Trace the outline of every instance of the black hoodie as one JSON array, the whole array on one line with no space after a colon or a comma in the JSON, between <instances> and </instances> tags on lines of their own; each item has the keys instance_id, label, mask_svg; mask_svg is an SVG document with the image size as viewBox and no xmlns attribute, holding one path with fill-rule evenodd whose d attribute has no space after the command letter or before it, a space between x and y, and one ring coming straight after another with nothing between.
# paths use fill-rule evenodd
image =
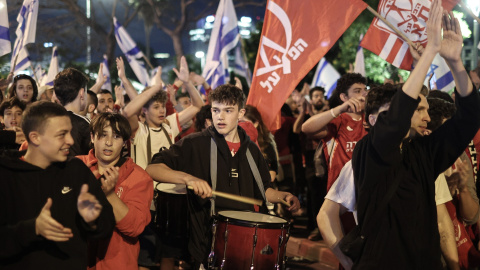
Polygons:
<instances>
[{"instance_id":1,"label":"black hoodie","mask_svg":"<svg viewBox=\"0 0 480 270\"><path fill-rule=\"evenodd\" d=\"M66 162L54 163L44 170L20 159L25 152L9 151L3 153L0 158L0 269L87 269L87 239L96 238L105 238L111 236L115 223L112 207L108 202L98 182L88 168L79 159L73 158ZM48 198L52 198L51 216L65 227L70 228L73 233L73 238L65 242L54 242L35 234L35 221ZM89 185L89 192L97 198L103 207L100 216L96 219L97 230L92 230L78 213L77 201L81 186L85 183Z\"/></svg>"},{"instance_id":2,"label":"black hoodie","mask_svg":"<svg viewBox=\"0 0 480 270\"><path fill-rule=\"evenodd\" d=\"M252 142L241 127L237 127L241 145L237 153L233 157L223 136L217 132L215 128L212 126L204 131L188 135L168 149L160 152L153 157L152 163L163 163L173 170L182 171L204 180L211 185L210 172L210 146L212 137L217 145L217 186L215 190L264 200L257 186L246 157L246 150L249 149L255 161L261 176L266 191L270 186L270 177L267 164L257 145ZM209 200L202 199L189 190L188 193L190 217L190 227L189 252L197 262L204 262L210 250L212 237L211 231L210 204ZM254 210L254 206L217 197L215 206L217 211L228 210ZM265 212L265 206L261 210ZM235 169L234 174L231 169Z\"/></svg>"}]
</instances>

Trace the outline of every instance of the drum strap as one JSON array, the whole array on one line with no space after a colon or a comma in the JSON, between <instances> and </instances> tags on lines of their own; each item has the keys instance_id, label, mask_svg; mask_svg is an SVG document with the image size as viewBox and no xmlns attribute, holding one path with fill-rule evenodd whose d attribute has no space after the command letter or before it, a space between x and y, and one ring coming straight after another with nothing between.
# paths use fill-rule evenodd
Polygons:
<instances>
[{"instance_id":1,"label":"drum strap","mask_svg":"<svg viewBox=\"0 0 480 270\"><path fill-rule=\"evenodd\" d=\"M213 138L211 138L210 157L210 172L211 176L212 190L216 191L217 175L217 147L215 142ZM266 200L265 194L265 190L258 168L249 149L247 147L247 159L251 170L253 174L258 187L264 200ZM211 216L215 216L215 196L212 196L211 200Z\"/></svg>"},{"instance_id":2,"label":"drum strap","mask_svg":"<svg viewBox=\"0 0 480 270\"><path fill-rule=\"evenodd\" d=\"M212 190L216 191L217 175L217 149L216 144L213 138L211 138L210 157L210 172L211 176ZM210 213L212 217L215 216L215 196L211 196L213 197L210 199L211 205L211 209Z\"/></svg>"}]
</instances>

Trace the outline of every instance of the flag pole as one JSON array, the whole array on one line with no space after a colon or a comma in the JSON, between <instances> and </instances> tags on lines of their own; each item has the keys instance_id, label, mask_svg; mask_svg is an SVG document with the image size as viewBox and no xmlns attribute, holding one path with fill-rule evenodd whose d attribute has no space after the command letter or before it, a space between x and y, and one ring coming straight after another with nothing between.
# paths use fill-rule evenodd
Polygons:
<instances>
[{"instance_id":1,"label":"flag pole","mask_svg":"<svg viewBox=\"0 0 480 270\"><path fill-rule=\"evenodd\" d=\"M414 45L412 41L405 35L399 30L395 27L388 21L383 17L375 10L368 5L367 4L367 9L388 26L405 41L411 46L414 47Z\"/></svg>"},{"instance_id":2,"label":"flag pole","mask_svg":"<svg viewBox=\"0 0 480 270\"><path fill-rule=\"evenodd\" d=\"M151 69L152 70L154 70L155 69L148 59L144 56L146 55L143 55L143 58Z\"/></svg>"},{"instance_id":3,"label":"flag pole","mask_svg":"<svg viewBox=\"0 0 480 270\"><path fill-rule=\"evenodd\" d=\"M470 8L462 1L458 3L459 6L471 16L480 24L480 18L476 16Z\"/></svg>"},{"instance_id":4,"label":"flag pole","mask_svg":"<svg viewBox=\"0 0 480 270\"><path fill-rule=\"evenodd\" d=\"M36 74L36 73L32 65L31 60L30 63L30 67L32 71L36 82L38 86L40 86L40 82L39 82L37 77Z\"/></svg>"},{"instance_id":5,"label":"flag pole","mask_svg":"<svg viewBox=\"0 0 480 270\"><path fill-rule=\"evenodd\" d=\"M18 52L17 55L15 57L14 64L12 70L13 74L15 71L15 69L16 67L19 54Z\"/></svg>"}]
</instances>

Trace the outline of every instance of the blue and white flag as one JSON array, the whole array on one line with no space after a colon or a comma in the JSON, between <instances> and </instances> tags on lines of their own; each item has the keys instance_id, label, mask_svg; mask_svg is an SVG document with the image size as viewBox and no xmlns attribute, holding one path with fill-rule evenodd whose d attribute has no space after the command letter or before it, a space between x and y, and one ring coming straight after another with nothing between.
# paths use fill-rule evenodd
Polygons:
<instances>
[{"instance_id":1,"label":"blue and white flag","mask_svg":"<svg viewBox=\"0 0 480 270\"><path fill-rule=\"evenodd\" d=\"M228 76L228 62L227 53L237 45L239 40L239 29L237 23L237 18L232 0L220 0L219 6L217 10L214 23L211 34L209 46L206 58L206 63L202 75L211 86L213 90L218 86L226 83Z\"/></svg>"},{"instance_id":2,"label":"blue and white flag","mask_svg":"<svg viewBox=\"0 0 480 270\"><path fill-rule=\"evenodd\" d=\"M248 64L246 60L246 57L242 48L241 43L240 41L239 43L235 49L235 65L234 70L235 74L239 75L245 78L249 87L251 84L252 77L252 73L249 68Z\"/></svg>"},{"instance_id":3,"label":"blue and white flag","mask_svg":"<svg viewBox=\"0 0 480 270\"><path fill-rule=\"evenodd\" d=\"M319 86L324 88L326 92L325 95L329 98L337 84L337 80L340 78L340 74L335 69L325 58L322 58L319 63L315 72L315 74L312 82L311 87Z\"/></svg>"},{"instance_id":4,"label":"blue and white flag","mask_svg":"<svg viewBox=\"0 0 480 270\"><path fill-rule=\"evenodd\" d=\"M41 85L42 86L44 85L53 86L55 77L59 72L58 55L57 48L56 45L53 49L52 56L50 64L48 71L48 75L43 78Z\"/></svg>"},{"instance_id":5,"label":"blue and white flag","mask_svg":"<svg viewBox=\"0 0 480 270\"><path fill-rule=\"evenodd\" d=\"M450 92L455 86L454 78L448 66L443 58L438 54L437 54L434 59L432 63L428 73L426 77L427 81L433 73L431 81L426 83L430 83L431 85L431 89L435 89L432 85L436 85L436 89L446 92Z\"/></svg>"},{"instance_id":6,"label":"blue and white flag","mask_svg":"<svg viewBox=\"0 0 480 270\"><path fill-rule=\"evenodd\" d=\"M143 61L139 61L138 59L144 57L144 55L137 46L134 40L130 36L123 26L119 23L114 16L115 37L120 48L126 57L131 67L138 79L143 85L148 86L150 82L149 76Z\"/></svg>"},{"instance_id":7,"label":"blue and white flag","mask_svg":"<svg viewBox=\"0 0 480 270\"><path fill-rule=\"evenodd\" d=\"M365 62L364 57L363 48L359 45L357 49L356 57L355 59L354 72L357 73L361 74L364 77L366 77ZM363 33L360 37L360 44L363 38Z\"/></svg>"},{"instance_id":8,"label":"blue and white flag","mask_svg":"<svg viewBox=\"0 0 480 270\"><path fill-rule=\"evenodd\" d=\"M11 52L11 45L9 28L8 13L6 0L0 0L0 56L2 56Z\"/></svg>"},{"instance_id":9,"label":"blue and white flag","mask_svg":"<svg viewBox=\"0 0 480 270\"><path fill-rule=\"evenodd\" d=\"M16 67L22 59L21 57L22 51L26 44L33 43L35 42L36 28L38 12L38 8L39 4L38 0L24 0L24 1L18 16L17 15L18 26L16 30L17 39L16 40L14 46L11 63L11 70L14 71L21 70Z\"/></svg>"},{"instance_id":10,"label":"blue and white flag","mask_svg":"<svg viewBox=\"0 0 480 270\"><path fill-rule=\"evenodd\" d=\"M30 59L29 54L26 48L22 48L19 52L18 54L17 52L18 57L15 58L17 58L17 62L15 68L16 69L12 71L16 76L20 71L22 71L29 68L32 65Z\"/></svg>"},{"instance_id":11,"label":"blue and white flag","mask_svg":"<svg viewBox=\"0 0 480 270\"><path fill-rule=\"evenodd\" d=\"M102 68L103 76L107 78L106 79L105 83L102 85L101 89L105 89L110 91L111 92L112 92L111 79L110 71L109 70L108 59L106 55L103 55L104 60L103 61L103 70ZM97 78L98 81L101 78Z\"/></svg>"},{"instance_id":12,"label":"blue and white flag","mask_svg":"<svg viewBox=\"0 0 480 270\"><path fill-rule=\"evenodd\" d=\"M40 86L43 79L46 74L45 70L43 70L42 66L39 64L37 64L34 70L34 75L37 82Z\"/></svg>"}]
</instances>

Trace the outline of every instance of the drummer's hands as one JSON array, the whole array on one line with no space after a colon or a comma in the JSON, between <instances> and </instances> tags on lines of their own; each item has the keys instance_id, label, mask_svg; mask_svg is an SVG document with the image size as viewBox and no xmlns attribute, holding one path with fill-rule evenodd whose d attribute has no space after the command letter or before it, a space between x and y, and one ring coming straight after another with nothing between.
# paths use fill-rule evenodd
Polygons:
<instances>
[{"instance_id":1,"label":"drummer's hands","mask_svg":"<svg viewBox=\"0 0 480 270\"><path fill-rule=\"evenodd\" d=\"M186 184L189 189L193 189L194 193L204 199L207 198L212 197L212 190L209 184L205 181L201 179L191 176L186 182Z\"/></svg>"},{"instance_id":2,"label":"drummer's hands","mask_svg":"<svg viewBox=\"0 0 480 270\"><path fill-rule=\"evenodd\" d=\"M289 211L294 212L298 211L300 208L300 203L297 197L293 195L290 193L286 193L284 200L288 202L290 205L290 207L288 209Z\"/></svg>"}]
</instances>

